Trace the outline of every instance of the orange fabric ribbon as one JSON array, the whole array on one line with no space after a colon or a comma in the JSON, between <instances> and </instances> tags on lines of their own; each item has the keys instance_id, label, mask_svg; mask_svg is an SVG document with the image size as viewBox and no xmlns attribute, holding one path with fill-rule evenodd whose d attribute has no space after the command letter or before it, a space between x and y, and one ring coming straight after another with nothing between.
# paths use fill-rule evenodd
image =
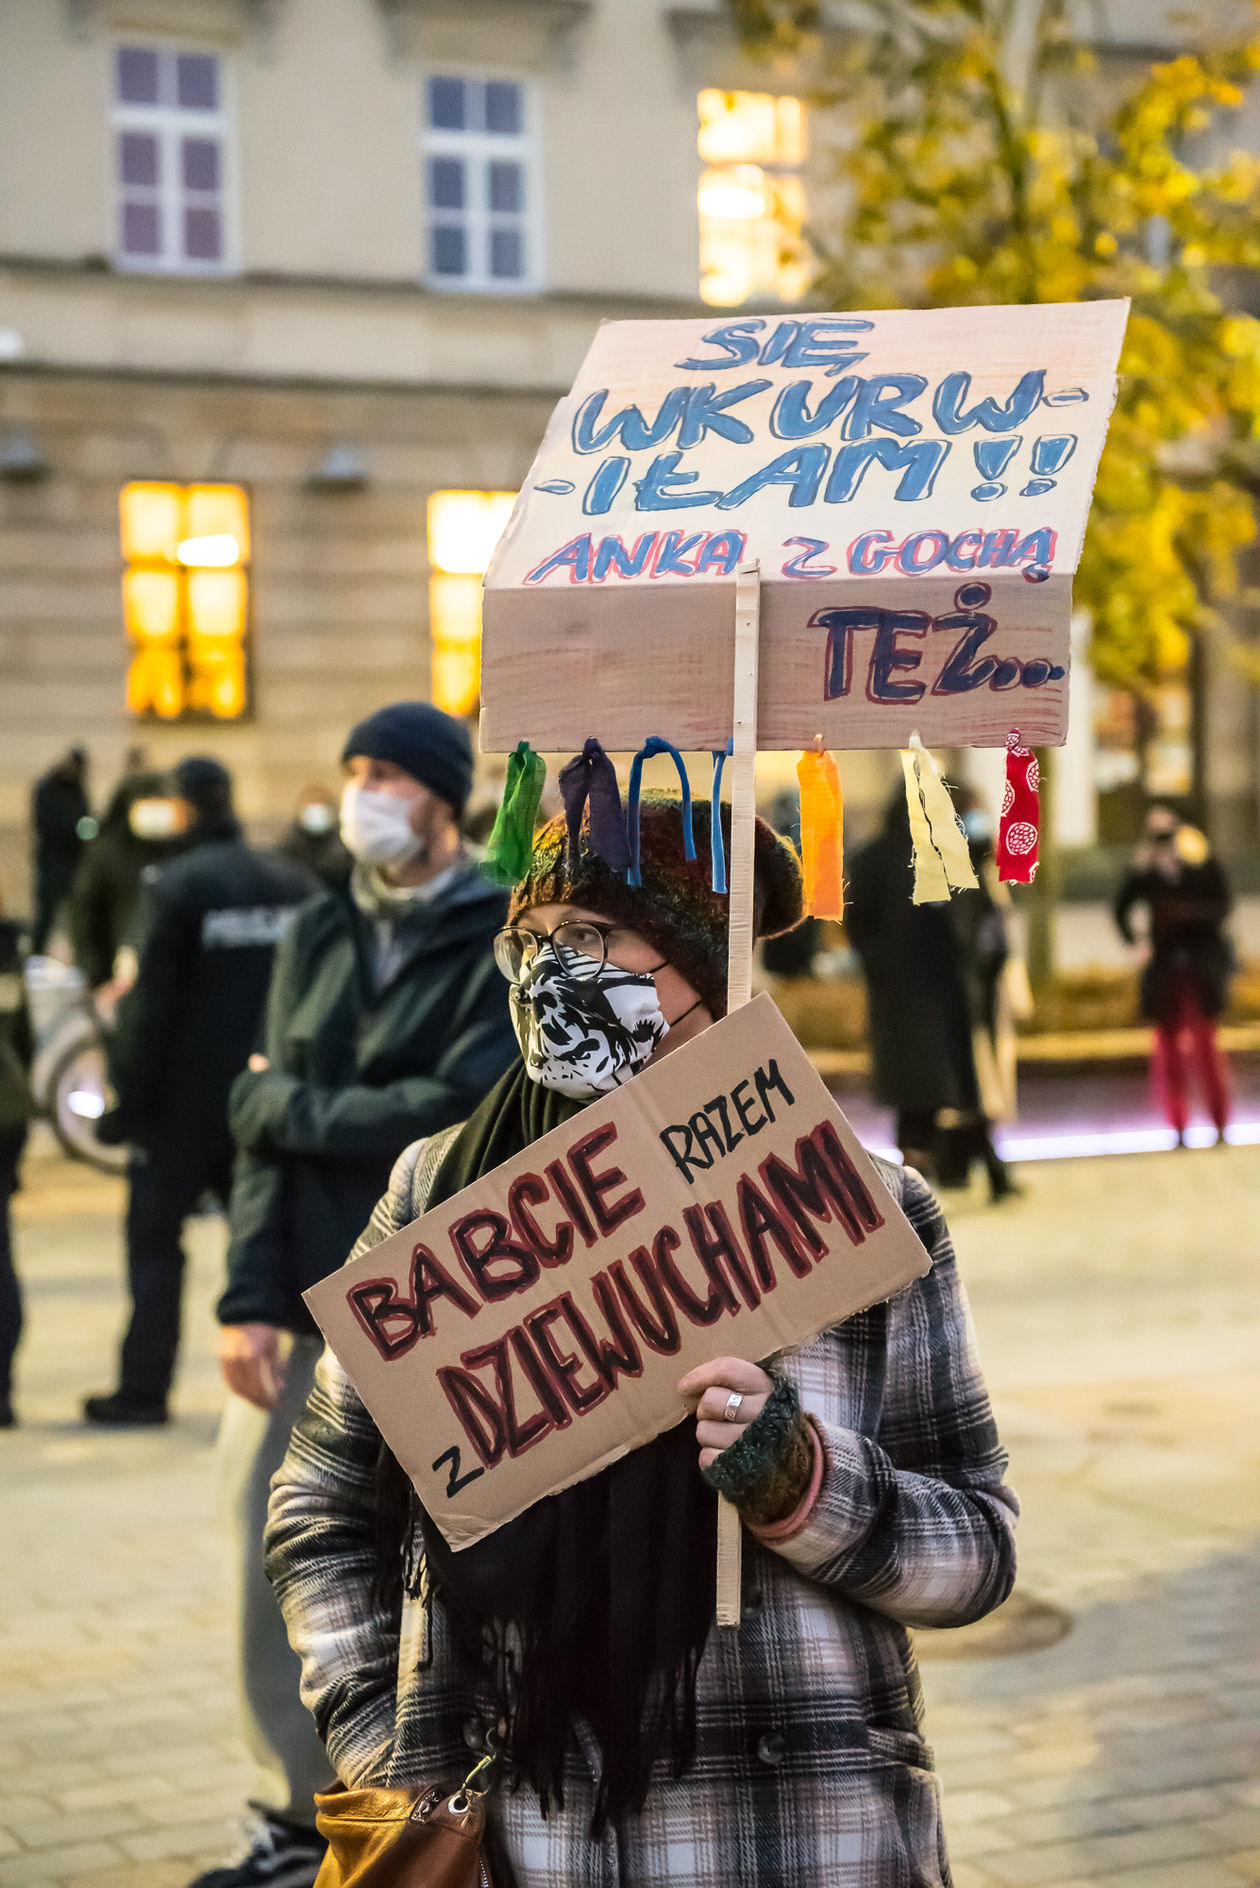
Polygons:
<instances>
[{"instance_id":1,"label":"orange fabric ribbon","mask_svg":"<svg viewBox=\"0 0 1260 1888\"><path fill-rule=\"evenodd\" d=\"M822 919L842 919L844 908L843 871L843 795L837 763L829 753L810 750L801 753L797 769L800 792L801 818L800 829L806 908L809 914Z\"/></svg>"}]
</instances>

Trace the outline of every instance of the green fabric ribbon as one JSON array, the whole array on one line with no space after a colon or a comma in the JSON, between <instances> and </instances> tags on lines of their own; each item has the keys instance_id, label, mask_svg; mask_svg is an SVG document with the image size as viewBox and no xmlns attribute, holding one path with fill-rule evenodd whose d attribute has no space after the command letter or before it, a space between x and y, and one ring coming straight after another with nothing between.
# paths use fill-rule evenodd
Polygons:
<instances>
[{"instance_id":1,"label":"green fabric ribbon","mask_svg":"<svg viewBox=\"0 0 1260 1888\"><path fill-rule=\"evenodd\" d=\"M542 756L533 752L527 740L522 740L508 761L505 790L488 843L484 866L488 875L499 884L514 885L525 877L531 864L538 811L546 775L546 765Z\"/></svg>"}]
</instances>

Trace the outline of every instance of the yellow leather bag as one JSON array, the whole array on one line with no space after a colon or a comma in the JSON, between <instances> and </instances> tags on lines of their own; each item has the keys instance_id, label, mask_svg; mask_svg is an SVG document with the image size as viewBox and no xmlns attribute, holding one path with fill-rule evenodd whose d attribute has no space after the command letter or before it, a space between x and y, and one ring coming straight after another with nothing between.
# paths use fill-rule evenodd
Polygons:
<instances>
[{"instance_id":1,"label":"yellow leather bag","mask_svg":"<svg viewBox=\"0 0 1260 1888\"><path fill-rule=\"evenodd\" d=\"M315 1888L497 1888L485 1855L485 1790L473 1786L494 1759L485 1756L452 1796L435 1787L424 1789L347 1788L341 1784L315 1797L317 1827L329 1844Z\"/></svg>"}]
</instances>

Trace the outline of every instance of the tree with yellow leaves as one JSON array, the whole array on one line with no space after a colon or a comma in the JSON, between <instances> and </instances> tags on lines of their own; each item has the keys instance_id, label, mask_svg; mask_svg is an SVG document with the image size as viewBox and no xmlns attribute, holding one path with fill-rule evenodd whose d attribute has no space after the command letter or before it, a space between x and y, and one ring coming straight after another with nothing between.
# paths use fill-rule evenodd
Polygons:
<instances>
[{"instance_id":1,"label":"tree with yellow leaves","mask_svg":"<svg viewBox=\"0 0 1260 1888\"><path fill-rule=\"evenodd\" d=\"M1260 67L1260 13L1219 0L1200 34L1200 49L1129 73L1077 38L1082 11L1065 0L872 0L837 10L813 0L729 0L739 27L755 48L818 60L844 210L834 228L812 227L819 290L831 306L850 308L1028 303L1128 296L1133 304L1120 366L1120 391L1102 460L1075 595L1093 616L1093 665L1103 681L1143 694L1186 663L1189 639L1215 619L1213 606L1236 590L1237 553L1256 533L1251 498L1260 428L1260 324L1225 305L1220 272L1260 269L1260 159L1222 151L1221 126Z\"/></svg>"}]
</instances>

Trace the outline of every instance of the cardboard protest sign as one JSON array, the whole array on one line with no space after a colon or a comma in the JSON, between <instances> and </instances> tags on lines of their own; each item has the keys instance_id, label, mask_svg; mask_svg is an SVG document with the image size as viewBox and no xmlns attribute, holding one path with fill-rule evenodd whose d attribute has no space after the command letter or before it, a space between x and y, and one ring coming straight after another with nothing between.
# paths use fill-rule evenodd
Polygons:
<instances>
[{"instance_id":1,"label":"cardboard protest sign","mask_svg":"<svg viewBox=\"0 0 1260 1888\"><path fill-rule=\"evenodd\" d=\"M485 579L482 747L502 751L525 737L538 749L576 749L593 733L609 748L636 749L652 733L688 749L723 747L732 731L733 573L745 560L760 560L762 585L759 747L898 747L917 729L928 745L1002 745L1014 725L1029 744L1061 744L1066 732L1071 587L1111 405L1127 302L603 324L569 395L559 403Z\"/></svg>"},{"instance_id":2,"label":"cardboard protest sign","mask_svg":"<svg viewBox=\"0 0 1260 1888\"><path fill-rule=\"evenodd\" d=\"M546 1495L587 1477L678 1422L686 1414L675 1385L686 1370L715 1356L736 1355L759 1361L886 1297L929 1269L923 1248L771 1000L761 996L306 1293L314 1316L434 1520L455 1549L475 1542Z\"/></svg>"}]
</instances>

